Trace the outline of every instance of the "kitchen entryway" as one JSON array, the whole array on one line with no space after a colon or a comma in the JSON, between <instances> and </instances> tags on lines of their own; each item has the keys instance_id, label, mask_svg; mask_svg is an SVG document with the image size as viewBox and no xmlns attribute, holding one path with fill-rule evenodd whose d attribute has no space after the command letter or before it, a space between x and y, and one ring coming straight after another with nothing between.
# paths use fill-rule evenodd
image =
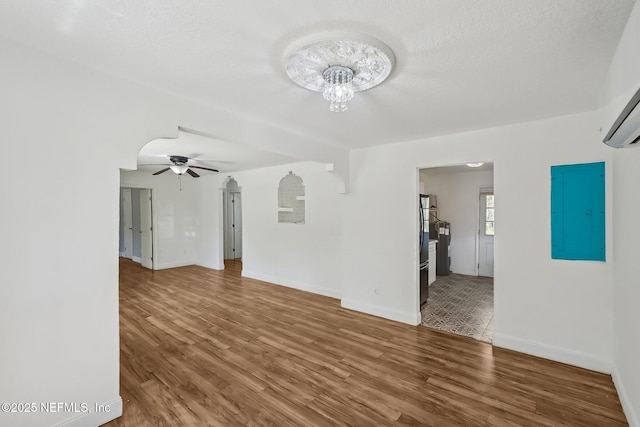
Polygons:
<instances>
[{"instance_id":1,"label":"kitchen entryway","mask_svg":"<svg viewBox=\"0 0 640 427\"><path fill-rule=\"evenodd\" d=\"M436 280L428 285L428 292L421 291L421 325L438 330L468 337L491 343L493 338L493 302L494 296L493 279L495 219L495 202L493 190L493 165L489 163L474 162L467 164L439 167L420 170L420 194L429 195L429 200L437 198L437 204L431 203L428 216L422 213L421 218L429 218L428 240L437 239L437 257L428 257L428 270L435 270ZM426 227L421 220L421 234ZM421 250L421 263L424 257Z\"/></svg>"},{"instance_id":2,"label":"kitchen entryway","mask_svg":"<svg viewBox=\"0 0 640 427\"><path fill-rule=\"evenodd\" d=\"M422 325L428 327L473 338L485 342L491 342L493 335L493 278L472 276L457 274L451 274L447 276L439 276L429 289L429 297L426 304L421 308Z\"/></svg>"}]
</instances>

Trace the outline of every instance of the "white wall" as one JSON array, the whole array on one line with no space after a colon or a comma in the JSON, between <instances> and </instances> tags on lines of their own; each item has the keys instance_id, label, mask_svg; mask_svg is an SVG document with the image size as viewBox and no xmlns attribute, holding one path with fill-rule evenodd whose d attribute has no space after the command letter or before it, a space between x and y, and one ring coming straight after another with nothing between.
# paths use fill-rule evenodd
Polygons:
<instances>
[{"instance_id":1,"label":"white wall","mask_svg":"<svg viewBox=\"0 0 640 427\"><path fill-rule=\"evenodd\" d=\"M0 425L23 426L44 426L73 421L79 425L97 425L119 416L122 404L119 393L118 249L120 168L134 169L139 150L146 143L159 137L176 137L179 125L223 137L236 134L238 143L252 142L288 155L310 144L313 148L308 156L344 164L344 153L305 136L219 108L194 103L83 67L0 38L3 65L0 83L0 114L3 153L11 159L28 159L29 174L24 173L25 161L10 162L0 169L0 177L4 184L0 222L6 225L3 237L11 245L3 245L0 255L0 279L3 294L0 300L0 340L4 349L0 354L0 396L7 402L83 402L112 405L112 412L81 414L65 412L26 414L0 413ZM164 245L159 254L160 267L197 261L200 242L185 235L178 239L175 247ZM174 216L167 205L158 229L169 242L172 231L189 232L198 229L199 208L192 224L186 220L178 226L169 222ZM11 205L30 209L8 209Z\"/></svg>"},{"instance_id":2,"label":"white wall","mask_svg":"<svg viewBox=\"0 0 640 427\"><path fill-rule=\"evenodd\" d=\"M437 196L438 216L441 220L449 222L451 226L451 272L468 275L477 275L477 233L479 224L479 188L493 187L493 171L446 172L432 173L427 169L420 172L424 179L426 194L432 194Z\"/></svg>"},{"instance_id":3,"label":"white wall","mask_svg":"<svg viewBox=\"0 0 640 427\"><path fill-rule=\"evenodd\" d=\"M613 342L614 367L614 378L630 425L636 427L640 426L640 277L640 223L640 186L640 148L616 150L614 157L614 204L613 208L614 238L613 254L614 258L613 314L614 330Z\"/></svg>"},{"instance_id":4,"label":"white wall","mask_svg":"<svg viewBox=\"0 0 640 427\"><path fill-rule=\"evenodd\" d=\"M152 188L155 245L154 250L154 269L162 269L196 264L199 258L200 232L200 186L197 180L187 175L180 178L182 182L181 188L178 176L169 171L157 176L136 171L121 171L121 187Z\"/></svg>"},{"instance_id":5,"label":"white wall","mask_svg":"<svg viewBox=\"0 0 640 427\"><path fill-rule=\"evenodd\" d=\"M204 267L220 270L224 269L224 255L223 204L223 188L227 183L223 184L228 175L215 175L201 176L199 184L200 222L200 236L198 250L197 264ZM244 194L240 197L244 198Z\"/></svg>"},{"instance_id":6,"label":"white wall","mask_svg":"<svg viewBox=\"0 0 640 427\"><path fill-rule=\"evenodd\" d=\"M343 254L342 249L342 212L344 195L338 194L334 177L324 171L324 165L313 162L299 163L240 172L230 174L242 189L243 254L243 275L249 277L338 298L341 294ZM221 189L225 176L203 178L201 192L207 195L207 200L202 208L202 227L207 233L199 264L212 267L222 260L222 240L221 215L222 196ZM305 224L278 223L277 207L279 182L290 170L303 179L306 193L306 215Z\"/></svg>"},{"instance_id":7,"label":"white wall","mask_svg":"<svg viewBox=\"0 0 640 427\"><path fill-rule=\"evenodd\" d=\"M4 350L0 354L0 396L8 402L84 402L113 405L109 414L44 413L28 414L0 413L0 425L25 426L46 426L74 420L81 425L96 425L117 417L122 409L119 391L118 273L120 168L134 169L140 147L152 140L162 137L176 137L179 125L243 143L256 145L290 156L308 150L306 157L337 165L342 172L348 169L346 151L325 144L314 137L300 134L214 106L195 103L69 62L4 39L0 39L3 64L0 82L0 118L3 154L12 159L28 159L29 174L24 173L25 161L10 162L0 169L0 177L5 184L0 219L6 226L3 238L12 244L2 246L0 272L3 294L0 300L0 339ZM185 235L178 239L175 247L164 245L159 252L160 267L199 261L198 253L206 244ZM184 222L178 226L169 222L173 215L168 205L160 226L168 242L173 231L188 232L198 229L199 208L192 224L183 214ZM30 209L8 209L9 206L26 206Z\"/></svg>"},{"instance_id":8,"label":"white wall","mask_svg":"<svg viewBox=\"0 0 640 427\"><path fill-rule=\"evenodd\" d=\"M345 272L343 306L414 324L419 321L417 274L417 215L418 169L480 160L494 162L494 191L501 207L496 213L495 264L495 329L494 344L598 370L609 371L611 361L611 263L552 260L550 254L550 165L603 161L607 163L607 209L611 208L610 151L599 142L594 112L354 151L352 155L352 193L346 196L344 230ZM609 249L612 235L609 231L607 241Z\"/></svg>"},{"instance_id":9,"label":"white wall","mask_svg":"<svg viewBox=\"0 0 640 427\"><path fill-rule=\"evenodd\" d=\"M118 416L121 409L119 390L118 276L119 168L134 159L139 146L165 132L164 123L172 123L163 112L164 102L151 92L56 59L0 39L3 62L0 83L0 111L2 153L13 160L0 170L3 199L0 215L4 243L0 259L0 282L3 288L0 303L0 394L3 402L82 402L112 405L110 413L84 415L66 412L25 414L0 413L0 425L21 426L47 426L80 417L89 425L96 425ZM153 121L147 116L155 111Z\"/></svg>"},{"instance_id":10,"label":"white wall","mask_svg":"<svg viewBox=\"0 0 640 427\"><path fill-rule=\"evenodd\" d=\"M613 189L614 193L613 212L613 343L614 379L627 418L631 427L640 427L640 288L639 284L640 270L640 227L638 220L640 213L640 149L635 148L612 150L613 154ZM631 97L640 87L640 3L636 3L615 55L604 86L601 104L601 118L603 125L603 136Z\"/></svg>"}]
</instances>

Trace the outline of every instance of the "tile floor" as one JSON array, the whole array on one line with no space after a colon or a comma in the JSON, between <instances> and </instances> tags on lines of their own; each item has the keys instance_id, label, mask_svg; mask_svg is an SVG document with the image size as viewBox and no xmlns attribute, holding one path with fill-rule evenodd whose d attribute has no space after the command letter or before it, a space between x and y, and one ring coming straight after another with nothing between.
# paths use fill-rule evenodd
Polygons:
<instances>
[{"instance_id":1,"label":"tile floor","mask_svg":"<svg viewBox=\"0 0 640 427\"><path fill-rule=\"evenodd\" d=\"M431 328L470 337L485 342L491 342L493 335L493 278L470 276L455 274L451 274L447 276L438 276L435 282L429 287L429 297L426 304L421 308L422 320L421 325Z\"/></svg>"}]
</instances>

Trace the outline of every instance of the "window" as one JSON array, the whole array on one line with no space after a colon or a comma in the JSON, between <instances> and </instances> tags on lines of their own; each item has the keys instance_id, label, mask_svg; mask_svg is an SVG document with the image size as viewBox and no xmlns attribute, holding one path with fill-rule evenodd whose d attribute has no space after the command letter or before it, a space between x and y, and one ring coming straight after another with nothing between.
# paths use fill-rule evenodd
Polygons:
<instances>
[{"instance_id":1,"label":"window","mask_svg":"<svg viewBox=\"0 0 640 427\"><path fill-rule=\"evenodd\" d=\"M485 216L485 223L484 232L486 236L494 236L495 232L495 217L494 194L484 194Z\"/></svg>"},{"instance_id":2,"label":"window","mask_svg":"<svg viewBox=\"0 0 640 427\"><path fill-rule=\"evenodd\" d=\"M551 166L551 250L553 259L605 261L605 162L556 166Z\"/></svg>"}]
</instances>

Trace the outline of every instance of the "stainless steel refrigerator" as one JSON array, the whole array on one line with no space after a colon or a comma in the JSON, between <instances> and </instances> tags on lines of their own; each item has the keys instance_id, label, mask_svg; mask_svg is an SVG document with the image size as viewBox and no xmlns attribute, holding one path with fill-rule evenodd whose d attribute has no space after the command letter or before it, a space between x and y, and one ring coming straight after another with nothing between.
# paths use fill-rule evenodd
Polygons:
<instances>
[{"instance_id":1,"label":"stainless steel refrigerator","mask_svg":"<svg viewBox=\"0 0 640 427\"><path fill-rule=\"evenodd\" d=\"M451 226L449 222L443 221L437 221L430 224L430 234L432 239L437 239L438 241L437 260L431 260L431 262L436 264L436 274L439 276L447 275L451 274L450 264L451 265L450 247L451 235Z\"/></svg>"}]
</instances>

